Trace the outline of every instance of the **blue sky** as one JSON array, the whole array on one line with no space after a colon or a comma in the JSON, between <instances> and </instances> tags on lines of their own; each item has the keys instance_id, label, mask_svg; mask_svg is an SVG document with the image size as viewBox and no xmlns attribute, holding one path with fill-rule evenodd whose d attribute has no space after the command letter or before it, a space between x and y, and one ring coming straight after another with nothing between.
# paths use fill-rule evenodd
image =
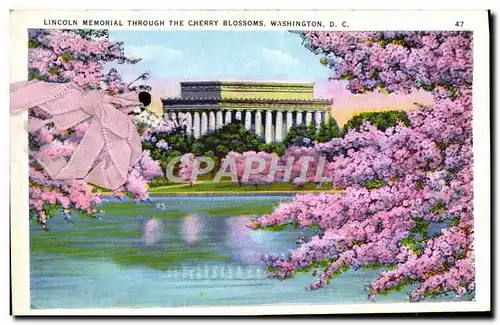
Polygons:
<instances>
[{"instance_id":1,"label":"blue sky","mask_svg":"<svg viewBox=\"0 0 500 325\"><path fill-rule=\"evenodd\" d=\"M144 60L135 65L119 65L118 68L126 80L134 78L144 72L149 72L153 78L176 80L216 80L220 79L269 80L324 82L328 79L329 73L328 69L319 64L319 58L303 46L299 35L287 32L272 31L111 31L110 36L112 40L117 40L125 42L125 53L137 57L142 57Z\"/></svg>"}]
</instances>

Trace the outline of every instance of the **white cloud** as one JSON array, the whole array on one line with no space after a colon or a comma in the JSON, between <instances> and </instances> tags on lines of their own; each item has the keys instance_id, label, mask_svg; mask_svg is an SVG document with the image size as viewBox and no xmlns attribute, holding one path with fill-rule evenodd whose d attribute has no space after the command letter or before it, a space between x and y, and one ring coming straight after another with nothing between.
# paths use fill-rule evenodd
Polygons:
<instances>
[{"instance_id":1,"label":"white cloud","mask_svg":"<svg viewBox=\"0 0 500 325\"><path fill-rule=\"evenodd\" d=\"M262 53L265 59L270 62L288 66L290 66L298 64L299 60L296 58L285 52L281 50L272 49L266 48L262 48Z\"/></svg>"},{"instance_id":2,"label":"white cloud","mask_svg":"<svg viewBox=\"0 0 500 325\"><path fill-rule=\"evenodd\" d=\"M128 56L142 58L144 62L148 61L149 62L159 63L164 62L174 62L180 60L184 56L183 52L178 50L159 45L155 45L135 46L131 45L125 47L125 51Z\"/></svg>"}]
</instances>

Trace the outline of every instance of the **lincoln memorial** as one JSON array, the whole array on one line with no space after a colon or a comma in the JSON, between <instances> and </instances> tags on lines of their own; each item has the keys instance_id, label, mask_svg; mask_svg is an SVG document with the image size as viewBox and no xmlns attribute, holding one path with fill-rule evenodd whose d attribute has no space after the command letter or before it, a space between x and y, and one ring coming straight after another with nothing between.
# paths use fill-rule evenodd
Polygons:
<instances>
[{"instance_id":1,"label":"lincoln memorial","mask_svg":"<svg viewBox=\"0 0 500 325\"><path fill-rule=\"evenodd\" d=\"M313 95L313 83L281 82L227 81L198 81L194 82L181 82L181 90L180 97L172 97L162 98L164 114L175 121L183 113L188 132L198 138L208 132L218 129L234 120L241 120L246 129L254 131L258 135L263 137L267 143L283 140L291 126L294 125L326 122L330 117L330 109L333 101L325 99L315 99Z\"/></svg>"}]
</instances>

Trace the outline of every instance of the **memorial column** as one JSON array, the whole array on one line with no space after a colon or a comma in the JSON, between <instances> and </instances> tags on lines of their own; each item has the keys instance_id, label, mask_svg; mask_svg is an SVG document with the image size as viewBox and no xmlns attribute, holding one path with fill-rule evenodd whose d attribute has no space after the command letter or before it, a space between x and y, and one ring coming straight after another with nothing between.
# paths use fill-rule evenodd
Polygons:
<instances>
[{"instance_id":1,"label":"memorial column","mask_svg":"<svg viewBox=\"0 0 500 325\"><path fill-rule=\"evenodd\" d=\"M325 123L329 122L329 121L331 117L331 113L329 111L325 111L324 113L324 117Z\"/></svg>"},{"instance_id":2,"label":"memorial column","mask_svg":"<svg viewBox=\"0 0 500 325\"><path fill-rule=\"evenodd\" d=\"M208 130L208 117L206 112L204 110L201 114L201 134L202 136L206 134Z\"/></svg>"},{"instance_id":3,"label":"memorial column","mask_svg":"<svg viewBox=\"0 0 500 325\"><path fill-rule=\"evenodd\" d=\"M272 142L273 141L272 136L273 131L272 128L272 112L271 110L267 110L266 112L265 123L265 142L268 143Z\"/></svg>"},{"instance_id":4,"label":"memorial column","mask_svg":"<svg viewBox=\"0 0 500 325\"><path fill-rule=\"evenodd\" d=\"M276 113L276 117L275 134L275 140L279 142L281 142L283 139L283 116L282 111L278 110Z\"/></svg>"},{"instance_id":5,"label":"memorial column","mask_svg":"<svg viewBox=\"0 0 500 325\"><path fill-rule=\"evenodd\" d=\"M249 110L246 110L245 113L245 129L247 130L251 130L251 120L252 122L251 113L253 111Z\"/></svg>"},{"instance_id":6,"label":"memorial column","mask_svg":"<svg viewBox=\"0 0 500 325\"><path fill-rule=\"evenodd\" d=\"M226 110L225 117L224 125L226 125L230 123L231 123L232 116L231 118L232 113L229 109L227 112Z\"/></svg>"},{"instance_id":7,"label":"memorial column","mask_svg":"<svg viewBox=\"0 0 500 325\"><path fill-rule=\"evenodd\" d=\"M224 125L223 116L223 112L219 110L219 111L216 112L216 129L219 129L223 127Z\"/></svg>"},{"instance_id":8,"label":"memorial column","mask_svg":"<svg viewBox=\"0 0 500 325\"><path fill-rule=\"evenodd\" d=\"M194 112L193 117L193 134L195 138L199 138L200 136L200 116L199 112Z\"/></svg>"},{"instance_id":9,"label":"memorial column","mask_svg":"<svg viewBox=\"0 0 500 325\"><path fill-rule=\"evenodd\" d=\"M319 127L322 121L322 111L316 111L315 114L315 122L317 127Z\"/></svg>"},{"instance_id":10,"label":"memorial column","mask_svg":"<svg viewBox=\"0 0 500 325\"><path fill-rule=\"evenodd\" d=\"M312 114L309 110L307 113L306 111L306 126L309 126L311 124L312 120Z\"/></svg>"},{"instance_id":11,"label":"memorial column","mask_svg":"<svg viewBox=\"0 0 500 325\"><path fill-rule=\"evenodd\" d=\"M186 119L186 131L188 135L191 135L193 130L193 125L192 116L191 112L187 112L185 113Z\"/></svg>"},{"instance_id":12,"label":"memorial column","mask_svg":"<svg viewBox=\"0 0 500 325\"><path fill-rule=\"evenodd\" d=\"M293 112L291 111L287 111L286 116L286 133L288 133L288 132L293 125Z\"/></svg>"},{"instance_id":13,"label":"memorial column","mask_svg":"<svg viewBox=\"0 0 500 325\"><path fill-rule=\"evenodd\" d=\"M255 113L255 132L258 136L262 136L262 114L260 110L256 110Z\"/></svg>"},{"instance_id":14,"label":"memorial column","mask_svg":"<svg viewBox=\"0 0 500 325\"><path fill-rule=\"evenodd\" d=\"M216 128L216 124L215 113L214 111L210 111L209 114L209 128L208 126L209 131L214 131Z\"/></svg>"},{"instance_id":15,"label":"memorial column","mask_svg":"<svg viewBox=\"0 0 500 325\"><path fill-rule=\"evenodd\" d=\"M302 111L297 111L296 116L296 125L301 125L303 122L303 116Z\"/></svg>"}]
</instances>

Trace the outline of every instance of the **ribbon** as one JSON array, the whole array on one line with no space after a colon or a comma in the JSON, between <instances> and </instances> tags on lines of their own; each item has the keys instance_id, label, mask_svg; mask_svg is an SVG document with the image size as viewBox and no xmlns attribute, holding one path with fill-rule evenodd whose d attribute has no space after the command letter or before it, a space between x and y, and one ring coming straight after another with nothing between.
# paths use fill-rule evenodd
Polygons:
<instances>
[{"instance_id":1,"label":"ribbon","mask_svg":"<svg viewBox=\"0 0 500 325\"><path fill-rule=\"evenodd\" d=\"M86 121L90 121L90 125L83 138L73 152L69 160L62 157L53 158L41 155L36 151L30 153L52 179L57 180L83 179L92 184L111 190L117 189L126 183L129 169L141 159L142 155L141 139L133 122L126 112L142 104L137 101L133 101L125 95L119 96L111 96L99 91L84 92L72 84L66 83L51 83L40 81L23 81L10 85L10 112L13 114L35 108L39 109L50 117L45 119L30 117L28 123L28 132L33 132L52 122L58 128L67 129Z\"/></svg>"}]
</instances>

